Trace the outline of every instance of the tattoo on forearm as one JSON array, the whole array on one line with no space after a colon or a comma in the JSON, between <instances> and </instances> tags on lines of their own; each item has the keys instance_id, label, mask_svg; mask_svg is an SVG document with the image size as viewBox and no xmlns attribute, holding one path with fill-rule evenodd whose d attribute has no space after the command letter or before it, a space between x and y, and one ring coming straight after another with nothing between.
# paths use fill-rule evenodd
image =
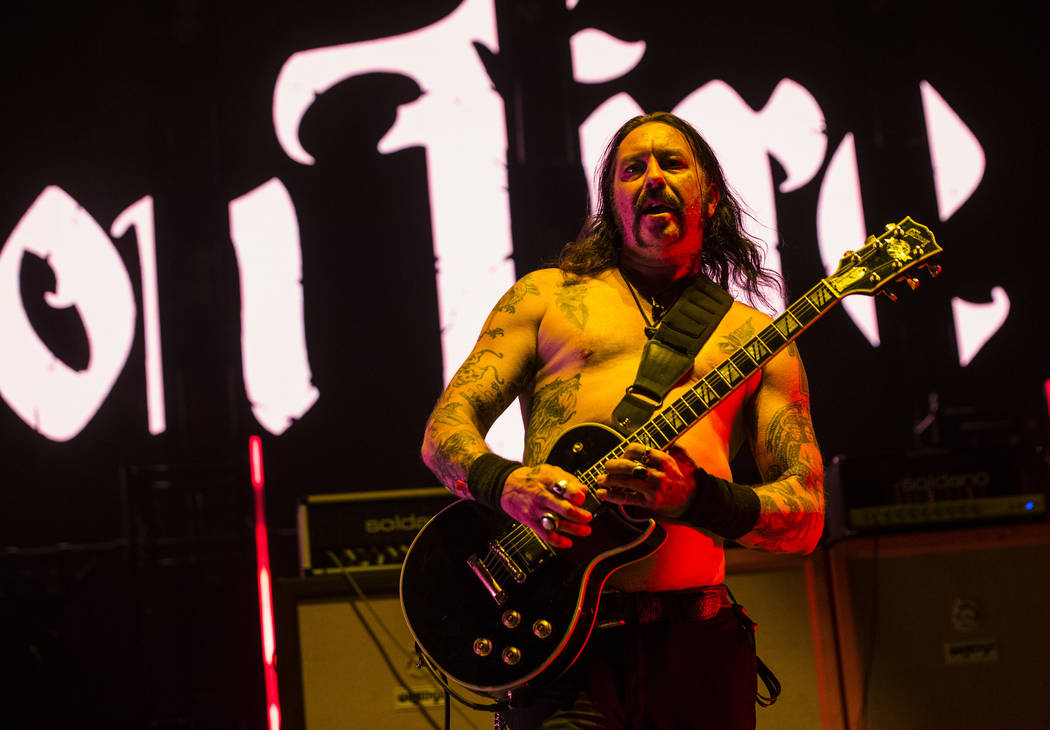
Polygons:
<instances>
[{"instance_id":1,"label":"tattoo on forearm","mask_svg":"<svg viewBox=\"0 0 1050 730\"><path fill-rule=\"evenodd\" d=\"M581 330L585 328L589 315L585 299L586 289L576 280L570 280L563 284L558 290L555 296L555 301L559 309L575 327Z\"/></svg>"},{"instance_id":2,"label":"tattoo on forearm","mask_svg":"<svg viewBox=\"0 0 1050 730\"><path fill-rule=\"evenodd\" d=\"M502 328L493 328L484 331L483 335L492 339L504 336L505 332Z\"/></svg>"},{"instance_id":3,"label":"tattoo on forearm","mask_svg":"<svg viewBox=\"0 0 1050 730\"><path fill-rule=\"evenodd\" d=\"M545 453L551 442L576 413L577 394L580 387L580 373L567 380L557 378L544 385L535 393L526 435L523 461L528 464L536 463Z\"/></svg>"},{"instance_id":4,"label":"tattoo on forearm","mask_svg":"<svg viewBox=\"0 0 1050 730\"><path fill-rule=\"evenodd\" d=\"M438 439L438 448L436 452L436 459L432 467L438 477L445 486L451 486L458 479L464 479L470 463L476 455L486 450L485 444L471 430L461 429L448 434Z\"/></svg>"}]
</instances>

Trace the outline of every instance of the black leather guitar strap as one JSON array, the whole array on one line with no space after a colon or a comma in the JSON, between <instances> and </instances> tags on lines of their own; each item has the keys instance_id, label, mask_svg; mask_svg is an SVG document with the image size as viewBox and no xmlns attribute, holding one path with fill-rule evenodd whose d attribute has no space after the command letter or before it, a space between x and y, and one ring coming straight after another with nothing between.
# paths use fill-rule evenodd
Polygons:
<instances>
[{"instance_id":1,"label":"black leather guitar strap","mask_svg":"<svg viewBox=\"0 0 1050 730\"><path fill-rule=\"evenodd\" d=\"M649 419L674 384L690 369L697 354L732 305L733 298L724 290L701 273L682 294L660 322L653 335L645 344L635 381L627 390L625 396L613 411L613 422L622 435L628 435Z\"/></svg>"}]
</instances>

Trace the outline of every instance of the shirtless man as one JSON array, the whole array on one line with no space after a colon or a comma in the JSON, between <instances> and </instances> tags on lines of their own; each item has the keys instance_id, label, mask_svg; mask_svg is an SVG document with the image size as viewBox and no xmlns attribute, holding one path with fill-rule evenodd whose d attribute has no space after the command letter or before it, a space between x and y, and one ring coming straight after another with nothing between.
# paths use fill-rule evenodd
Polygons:
<instances>
[{"instance_id":1,"label":"shirtless man","mask_svg":"<svg viewBox=\"0 0 1050 730\"><path fill-rule=\"evenodd\" d=\"M629 120L613 138L602 167L602 200L577 240L566 247L557 267L524 275L495 305L472 352L437 403L426 429L422 458L454 493L486 503L533 529L554 548L588 537L592 514L583 509L585 489L569 472L542 460L562 431L582 422L612 425L611 413L636 375L646 330L701 272L724 287L732 280L754 297L769 281L753 242L741 233L739 208L708 145L686 122L670 114L658 113ZM632 443L621 458L608 461L599 483L601 500L651 511L669 536L653 555L613 572L606 586L646 605L709 595L725 578L724 540L769 551L806 553L815 548L823 527L822 462L810 420L808 383L798 352L792 343L663 452ZM509 714L510 727L637 727L683 727L684 718L695 717L695 727L754 727L755 663L723 598L718 616L672 624L643 621L595 635L583 657L533 708ZM764 313L735 301L665 402L673 400L772 320ZM489 453L483 434L516 396L527 426L523 465ZM729 462L746 439L765 482L755 486L733 485Z\"/></svg>"}]
</instances>

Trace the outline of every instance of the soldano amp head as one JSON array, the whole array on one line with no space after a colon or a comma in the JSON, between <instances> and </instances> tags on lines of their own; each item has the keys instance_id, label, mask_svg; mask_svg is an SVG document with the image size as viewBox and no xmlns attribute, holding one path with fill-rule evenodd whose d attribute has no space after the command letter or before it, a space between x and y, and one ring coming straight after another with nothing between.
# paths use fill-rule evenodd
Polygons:
<instances>
[{"instance_id":1,"label":"soldano amp head","mask_svg":"<svg viewBox=\"0 0 1050 730\"><path fill-rule=\"evenodd\" d=\"M1037 452L1012 447L960 449L927 449L901 453L835 457L827 466L825 481L827 504L827 537L833 539L859 533L893 532L1021 520L1047 519L1047 475L1045 462Z\"/></svg>"},{"instance_id":2,"label":"soldano amp head","mask_svg":"<svg viewBox=\"0 0 1050 730\"><path fill-rule=\"evenodd\" d=\"M299 499L297 521L301 575L337 574L347 569L359 573L388 573L396 579L409 546L423 525L434 515L457 499L442 487L310 495Z\"/></svg>"}]
</instances>

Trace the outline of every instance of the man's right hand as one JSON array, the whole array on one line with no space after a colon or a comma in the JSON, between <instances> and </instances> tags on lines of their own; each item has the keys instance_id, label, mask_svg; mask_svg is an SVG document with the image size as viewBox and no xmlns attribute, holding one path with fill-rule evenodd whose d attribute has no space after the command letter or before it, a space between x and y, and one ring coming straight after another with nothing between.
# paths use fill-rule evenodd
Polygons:
<instances>
[{"instance_id":1,"label":"man's right hand","mask_svg":"<svg viewBox=\"0 0 1050 730\"><path fill-rule=\"evenodd\" d=\"M568 535L585 537L592 531L588 524L593 517L592 513L582 508L588 491L575 477L560 468L547 464L541 465L516 469L507 478L500 501L502 510L512 518L528 526L550 545L557 548L569 548L573 544Z\"/></svg>"}]
</instances>

